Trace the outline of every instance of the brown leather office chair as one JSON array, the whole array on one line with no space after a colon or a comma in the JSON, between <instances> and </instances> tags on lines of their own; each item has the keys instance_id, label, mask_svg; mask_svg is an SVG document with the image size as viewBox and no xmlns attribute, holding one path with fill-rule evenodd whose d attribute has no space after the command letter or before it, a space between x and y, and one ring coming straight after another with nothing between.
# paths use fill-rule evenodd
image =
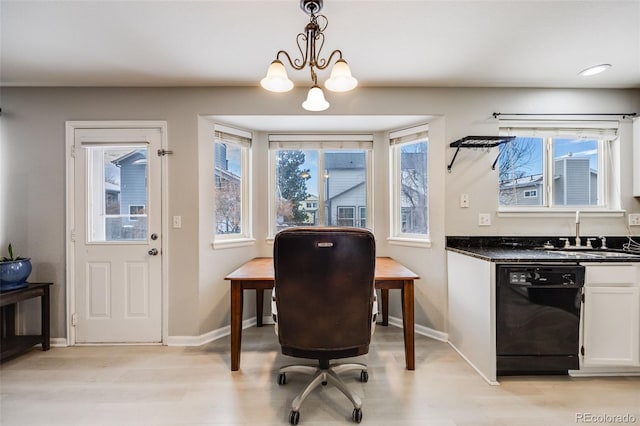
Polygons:
<instances>
[{"instance_id":1,"label":"brown leather office chair","mask_svg":"<svg viewBox=\"0 0 640 426\"><path fill-rule=\"evenodd\" d=\"M368 353L375 316L373 310L374 298L375 240L371 232L360 228L303 227L284 230L276 234L274 245L275 286L274 290L277 313L277 331L283 354L294 357L318 360L318 366L300 365L285 366L279 369L278 384L286 384L286 373L297 372L314 375L313 381L293 400L289 421L293 425L298 423L300 406L307 396L317 387L331 382L350 399L354 407L352 419L359 423L362 418L362 403L359 397L349 390L337 374L348 371L359 370L362 383L368 381L367 367L363 364L330 364L331 360L358 356Z\"/></svg>"}]
</instances>

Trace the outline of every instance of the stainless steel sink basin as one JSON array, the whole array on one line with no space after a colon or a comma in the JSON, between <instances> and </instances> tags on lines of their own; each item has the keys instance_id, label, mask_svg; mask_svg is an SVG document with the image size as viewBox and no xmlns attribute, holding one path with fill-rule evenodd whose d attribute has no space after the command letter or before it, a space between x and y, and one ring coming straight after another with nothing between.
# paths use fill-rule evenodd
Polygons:
<instances>
[{"instance_id":1,"label":"stainless steel sink basin","mask_svg":"<svg viewBox=\"0 0 640 426\"><path fill-rule=\"evenodd\" d=\"M549 253L562 254L569 256L577 256L593 258L634 258L636 257L640 258L640 254L636 254L627 252L610 251L596 250L564 250L560 250L548 251Z\"/></svg>"}]
</instances>

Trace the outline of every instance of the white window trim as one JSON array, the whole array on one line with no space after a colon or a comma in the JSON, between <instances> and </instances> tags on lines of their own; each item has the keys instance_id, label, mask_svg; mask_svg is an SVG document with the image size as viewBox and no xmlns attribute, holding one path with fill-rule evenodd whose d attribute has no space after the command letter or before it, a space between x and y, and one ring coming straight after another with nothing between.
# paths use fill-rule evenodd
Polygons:
<instances>
[{"instance_id":1,"label":"white window trim","mask_svg":"<svg viewBox=\"0 0 640 426\"><path fill-rule=\"evenodd\" d=\"M569 213L574 214L577 209L594 217L619 217L624 214L621 205L620 176L616 171L620 170L619 147L620 142L618 132L619 122L615 121L591 120L580 121L570 120L534 120L530 121L516 120L505 120L500 122L500 135L538 137L543 139L544 158L543 173L545 180L544 197L545 205L539 206L506 206L498 205L497 214L501 217L563 217ZM552 193L551 187L548 183L553 177L553 169L549 167L553 160L552 144L548 139L568 137L574 136L598 140L598 147L599 153L598 166L604 178L600 183L599 194L602 198L604 204L596 205L553 205L551 201Z\"/></svg>"},{"instance_id":2,"label":"white window trim","mask_svg":"<svg viewBox=\"0 0 640 426\"><path fill-rule=\"evenodd\" d=\"M373 212L373 134L319 134L272 134L268 135L269 145L269 157L268 168L269 172L268 215L268 234L265 240L267 244L273 244L276 226L275 219L275 202L276 170L275 163L277 150L318 150L320 154L327 150L333 151L342 149L353 150L365 150L366 200L368 208L366 219L371 226L374 222ZM317 202L317 209L320 216L319 221L324 221L324 205L320 195ZM323 157L319 155L319 169L323 170ZM373 226L366 227L373 232Z\"/></svg>"},{"instance_id":3,"label":"white window trim","mask_svg":"<svg viewBox=\"0 0 640 426\"><path fill-rule=\"evenodd\" d=\"M400 175L398 172L401 166L400 163L401 156L397 154L400 152L399 146L404 144L413 143L425 138L427 139L427 161L429 162L428 124L417 126L389 133L389 168L390 208L389 217L390 235L387 239L388 243L392 245L398 245L414 247L431 247L429 224L427 222L427 234L421 234L405 233L401 232L402 213L400 208L401 204L401 191L398 191ZM427 200L427 216L429 219L429 200ZM427 179L427 188L430 182ZM430 167L427 163L427 171Z\"/></svg>"},{"instance_id":4,"label":"white window trim","mask_svg":"<svg viewBox=\"0 0 640 426\"><path fill-rule=\"evenodd\" d=\"M213 230L214 234L212 246L213 249L223 249L246 246L255 244L255 240L253 237L251 212L253 211L252 207L252 187L250 183L252 179L252 153L251 144L237 143L233 141L225 141L228 143L240 147L241 151L241 168L242 172L241 179L241 232L237 234L215 234L215 209L213 220L214 226ZM252 133L247 131L223 125L219 123L215 123L213 127L214 133L218 131L234 135L252 140ZM215 148L214 151L214 158L212 164L215 176ZM214 137L212 142L214 146L217 141Z\"/></svg>"}]
</instances>

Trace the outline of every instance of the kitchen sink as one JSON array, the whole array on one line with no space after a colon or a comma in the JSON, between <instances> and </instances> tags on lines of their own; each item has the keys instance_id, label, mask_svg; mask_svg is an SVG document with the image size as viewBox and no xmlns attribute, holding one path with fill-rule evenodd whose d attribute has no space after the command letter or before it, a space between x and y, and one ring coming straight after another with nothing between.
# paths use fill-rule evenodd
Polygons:
<instances>
[{"instance_id":1,"label":"kitchen sink","mask_svg":"<svg viewBox=\"0 0 640 426\"><path fill-rule=\"evenodd\" d=\"M633 258L637 257L640 258L640 254L631 253L627 252L611 251L597 250L565 250L561 249L559 250L547 251L550 253L560 254L564 254L568 256L580 256L592 258Z\"/></svg>"}]
</instances>

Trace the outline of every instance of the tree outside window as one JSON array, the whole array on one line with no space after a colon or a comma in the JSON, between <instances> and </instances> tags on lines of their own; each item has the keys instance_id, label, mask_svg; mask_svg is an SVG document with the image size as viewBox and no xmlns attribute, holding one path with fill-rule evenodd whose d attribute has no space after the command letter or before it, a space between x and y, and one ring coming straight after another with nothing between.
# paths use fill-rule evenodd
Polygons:
<instances>
[{"instance_id":1,"label":"tree outside window","mask_svg":"<svg viewBox=\"0 0 640 426\"><path fill-rule=\"evenodd\" d=\"M367 189L367 149L324 149L320 147L316 149L281 149L275 150L274 158L275 162L275 232L287 227L296 226L367 226L366 207L368 198ZM362 206L359 211L360 217L357 216L356 206Z\"/></svg>"},{"instance_id":2,"label":"tree outside window","mask_svg":"<svg viewBox=\"0 0 640 426\"><path fill-rule=\"evenodd\" d=\"M501 206L534 206L551 207L574 206L596 206L603 205L602 188L603 184L599 166L604 155L603 148L604 142L592 138L574 137L524 137L517 137L511 142L502 145L499 160L499 201Z\"/></svg>"}]
</instances>

